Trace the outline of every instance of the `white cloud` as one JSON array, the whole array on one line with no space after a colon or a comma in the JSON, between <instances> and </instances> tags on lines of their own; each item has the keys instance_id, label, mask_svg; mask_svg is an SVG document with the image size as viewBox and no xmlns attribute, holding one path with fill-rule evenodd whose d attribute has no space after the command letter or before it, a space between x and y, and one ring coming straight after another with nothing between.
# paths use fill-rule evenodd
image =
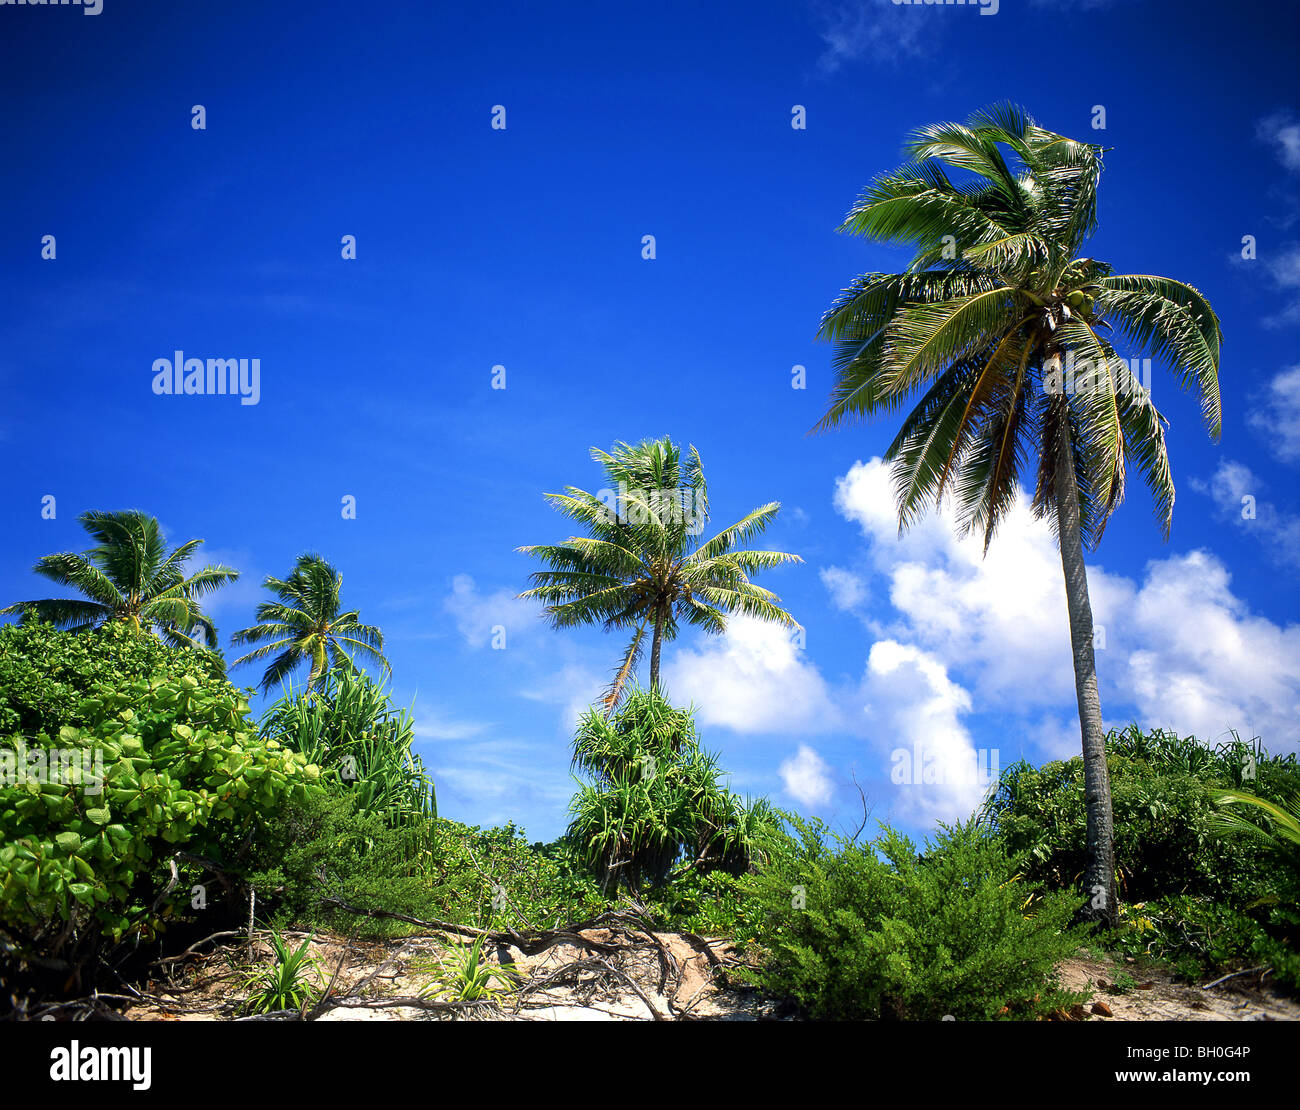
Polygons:
<instances>
[{"instance_id":1,"label":"white cloud","mask_svg":"<svg viewBox=\"0 0 1300 1110\"><path fill-rule=\"evenodd\" d=\"M1262 141L1276 148L1275 153L1283 166L1292 171L1300 171L1300 126L1290 112L1277 112L1259 121L1256 131L1257 137Z\"/></svg>"},{"instance_id":2,"label":"white cloud","mask_svg":"<svg viewBox=\"0 0 1300 1110\"><path fill-rule=\"evenodd\" d=\"M727 633L704 640L698 648L677 649L663 662L662 685L676 703L696 702L700 724L725 726L741 733L769 733L785 730L821 733L837 726L841 716L817 667L806 660L790 631L778 625L740 614L729 619Z\"/></svg>"},{"instance_id":3,"label":"white cloud","mask_svg":"<svg viewBox=\"0 0 1300 1110\"><path fill-rule=\"evenodd\" d=\"M862 577L850 571L832 565L821 569L818 574L831 596L833 604L841 610L852 611L860 607L870 596Z\"/></svg>"},{"instance_id":4,"label":"white cloud","mask_svg":"<svg viewBox=\"0 0 1300 1110\"><path fill-rule=\"evenodd\" d=\"M975 777L976 747L961 718L972 710L971 694L951 679L943 662L934 654L894 640L880 640L871 646L863 682L864 710L875 753L883 761L876 770L886 779L897 767L904 769L903 781L894 783L889 801L912 817L934 821L967 817L981 801L986 789ZM936 774L934 781L922 778L923 769L929 767Z\"/></svg>"},{"instance_id":5,"label":"white cloud","mask_svg":"<svg viewBox=\"0 0 1300 1110\"><path fill-rule=\"evenodd\" d=\"M832 785L829 775L829 768L814 749L801 744L795 756L781 762L778 772L784 784L785 790L801 804L808 807L823 805L829 801L832 793Z\"/></svg>"},{"instance_id":6,"label":"white cloud","mask_svg":"<svg viewBox=\"0 0 1300 1110\"><path fill-rule=\"evenodd\" d=\"M412 731L417 738L442 741L462 740L481 735L489 726L484 722L444 719L446 718L432 719L418 716Z\"/></svg>"},{"instance_id":7,"label":"white cloud","mask_svg":"<svg viewBox=\"0 0 1300 1110\"><path fill-rule=\"evenodd\" d=\"M570 662L519 691L522 696L530 700L561 707L559 726L564 735L572 736L578 722L609 685L610 678L599 674L581 663Z\"/></svg>"},{"instance_id":8,"label":"white cloud","mask_svg":"<svg viewBox=\"0 0 1300 1110\"><path fill-rule=\"evenodd\" d=\"M1233 727L1246 736L1260 734L1272 751L1296 748L1295 722L1300 715L1300 625L1280 626L1253 613L1230 589L1231 575L1219 560L1205 551L1196 552L1150 563L1142 589L1137 593L1131 617L1135 641L1142 646L1128 655L1128 685L1144 724L1173 728L1206 741L1220 740Z\"/></svg>"},{"instance_id":9,"label":"white cloud","mask_svg":"<svg viewBox=\"0 0 1300 1110\"><path fill-rule=\"evenodd\" d=\"M1074 703L1074 689L1060 560L1046 523L1034 520L1022 493L984 559L977 538L956 539L950 512L927 514L899 540L888 470L879 459L856 464L837 484L836 507L862 527L876 571L885 581L898 618L889 629L893 639L927 652L931 661L970 680L978 711L1059 710ZM1118 724L1136 713L1142 724L1169 727L1209 740L1231 727L1259 733L1276 750L1295 745L1294 721L1300 706L1300 625L1282 626L1255 614L1231 591L1228 571L1214 555L1201 551L1150 561L1140 582L1092 565L1088 577L1096 624L1105 629L1105 647L1097 652L1104 711ZM944 735L959 737L961 708L930 669L932 694L924 699ZM1224 478L1225 491L1242 476L1234 471Z\"/></svg>"},{"instance_id":10,"label":"white cloud","mask_svg":"<svg viewBox=\"0 0 1300 1110\"><path fill-rule=\"evenodd\" d=\"M1271 379L1262 395L1254 399L1246 422L1261 434L1263 440L1283 461L1300 462L1300 364L1283 370Z\"/></svg>"},{"instance_id":11,"label":"white cloud","mask_svg":"<svg viewBox=\"0 0 1300 1110\"><path fill-rule=\"evenodd\" d=\"M473 577L467 574L458 574L453 578L451 591L444 600L443 609L453 617L459 632L471 647L480 648L487 646L497 634L497 629L503 630L507 647L511 640L534 630L537 623L537 608L535 604L519 600L511 590L499 589L489 594L480 591Z\"/></svg>"},{"instance_id":12,"label":"white cloud","mask_svg":"<svg viewBox=\"0 0 1300 1110\"><path fill-rule=\"evenodd\" d=\"M1300 287L1300 244L1290 243L1273 254L1262 256L1265 273L1285 296L1285 302L1279 312L1265 318L1263 322L1270 327L1282 326L1300 321L1300 297L1295 293Z\"/></svg>"},{"instance_id":13,"label":"white cloud","mask_svg":"<svg viewBox=\"0 0 1300 1110\"><path fill-rule=\"evenodd\" d=\"M1244 464L1224 458L1219 464L1209 483L1193 479L1192 488L1211 497L1215 504L1217 515L1264 545L1267 555L1281 564L1300 565L1300 517L1281 511L1272 503L1260 499L1266 485Z\"/></svg>"}]
</instances>

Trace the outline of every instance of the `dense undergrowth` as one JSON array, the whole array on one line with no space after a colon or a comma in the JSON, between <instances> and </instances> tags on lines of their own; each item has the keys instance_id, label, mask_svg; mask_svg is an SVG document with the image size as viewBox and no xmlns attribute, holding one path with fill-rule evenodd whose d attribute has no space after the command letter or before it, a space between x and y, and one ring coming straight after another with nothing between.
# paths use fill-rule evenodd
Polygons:
<instances>
[{"instance_id":1,"label":"dense undergrowth","mask_svg":"<svg viewBox=\"0 0 1300 1110\"><path fill-rule=\"evenodd\" d=\"M335 673L305 697L290 691L257 722L208 652L171 648L119 626L76 635L31 624L0 629L0 753L55 746L104 756L104 790L91 795L82 783L10 781L0 787L0 964L11 1006L24 993L76 993L135 972L157 951L245 923L251 906L259 923L380 939L420 930L421 926L364 910L486 928L551 929L634 899L660 927L731 937L753 965L738 978L814 1018L1009 1019L1037 1017L1075 1001L1057 986L1054 968L1082 944L1169 962L1188 978L1261 965L1284 986L1299 982L1296 846L1286 839L1286 804L1300 784L1296 761L1236 742L1211 750L1189 738L1132 728L1109 737L1122 909L1120 930L1097 936L1077 926L1085 828L1081 760L1008 768L983 811L968 823L941 828L921 847L887 827L865 841L729 793L716 759L701 748L691 713L648 691L634 691L613 715L588 714L575 736L575 765L582 774L567 833L551 844L530 843L517 827L478 829L438 815L430 776L412 750L411 721L365 675ZM1278 805L1271 815L1241 801Z\"/></svg>"}]
</instances>

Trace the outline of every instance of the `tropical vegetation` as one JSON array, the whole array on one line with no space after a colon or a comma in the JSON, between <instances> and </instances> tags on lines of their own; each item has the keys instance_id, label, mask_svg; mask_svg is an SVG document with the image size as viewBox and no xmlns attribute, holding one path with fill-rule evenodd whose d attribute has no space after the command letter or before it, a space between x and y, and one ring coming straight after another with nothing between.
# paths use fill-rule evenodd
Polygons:
<instances>
[{"instance_id":1,"label":"tropical vegetation","mask_svg":"<svg viewBox=\"0 0 1300 1110\"><path fill-rule=\"evenodd\" d=\"M675 640L683 624L715 634L725 632L728 614L740 613L791 628L799 627L775 594L750 580L759 571L802 561L796 554L738 548L762 534L779 513L779 502L765 503L703 542L699 540L709 519L708 490L700 457L693 446L684 451L668 438L616 444L609 453L593 447L590 456L603 467L608 487L596 494L568 486L565 493L545 495L560 513L587 531L556 544L519 547L551 568L531 575L532 587L519 596L545 602L544 614L555 629L598 623L606 630L633 630L604 702L607 713L617 705L633 676L650 632L649 689L659 690L662 642Z\"/></svg>"},{"instance_id":2,"label":"tropical vegetation","mask_svg":"<svg viewBox=\"0 0 1300 1110\"><path fill-rule=\"evenodd\" d=\"M257 623L232 635L232 646L260 645L232 663L235 668L274 656L263 673L260 687L265 692L288 679L293 672L307 664L306 691L312 691L332 667L356 671L356 658L375 664L387 674L392 670L382 653L383 637L379 628L361 623L358 610L342 610L341 597L342 575L318 554L300 555L287 579L267 576L262 585L276 595L276 600L259 603L255 615Z\"/></svg>"},{"instance_id":3,"label":"tropical vegetation","mask_svg":"<svg viewBox=\"0 0 1300 1110\"><path fill-rule=\"evenodd\" d=\"M203 597L240 577L238 571L223 565L209 565L187 575L187 564L204 540L190 540L169 552L157 519L139 511L85 512L77 519L97 545L81 554L65 552L43 556L32 569L55 584L81 593L81 598L52 598L20 602L0 609L0 615L18 615L77 632L114 621L154 634L172 646L218 646L217 629L198 603Z\"/></svg>"},{"instance_id":4,"label":"tropical vegetation","mask_svg":"<svg viewBox=\"0 0 1300 1110\"><path fill-rule=\"evenodd\" d=\"M1196 390L1209 432L1217 439L1221 423L1218 372L1222 339L1218 318L1200 292L1179 280L1146 274L1116 274L1110 265L1083 254L1095 227L1103 148L1047 131L1016 106L1000 105L974 114L965 124L943 123L917 129L907 143L908 163L875 179L849 213L839 230L914 251L906 271L859 276L825 314L818 335L835 344L835 386L819 429L833 428L856 419L892 415L916 399L884 456L892 467L901 529L950 494L960 527L979 536L985 551L1018 496L1022 471L1034 475L1033 511L1048 520L1059 542L1066 590L1088 809L1088 861L1083 878L1090 916L1114 924L1117 920L1112 818L1084 549L1097 546L1134 467L1150 487L1159 524L1168 537L1175 493L1161 415L1146 384L1117 353L1117 342L1167 365L1182 386Z\"/></svg>"}]
</instances>

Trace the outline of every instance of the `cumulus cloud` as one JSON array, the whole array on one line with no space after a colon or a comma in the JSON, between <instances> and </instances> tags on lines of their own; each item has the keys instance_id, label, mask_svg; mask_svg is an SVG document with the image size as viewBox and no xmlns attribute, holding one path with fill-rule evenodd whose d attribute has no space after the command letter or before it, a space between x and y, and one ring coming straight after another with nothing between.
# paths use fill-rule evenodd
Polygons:
<instances>
[{"instance_id":1,"label":"cumulus cloud","mask_svg":"<svg viewBox=\"0 0 1300 1110\"><path fill-rule=\"evenodd\" d=\"M800 744L796 755L782 762L778 771L786 792L801 804L810 808L826 804L832 796L832 785L828 767L815 750L808 746Z\"/></svg>"},{"instance_id":2,"label":"cumulus cloud","mask_svg":"<svg viewBox=\"0 0 1300 1110\"><path fill-rule=\"evenodd\" d=\"M970 683L978 710L1059 710L1073 703L1073 682L1060 559L1046 523L1034 520L1022 493L985 559L976 538L957 539L950 512L930 513L898 540L888 468L878 459L856 464L837 484L836 508L863 529L867 551L898 615L889 632L899 644L912 644ZM1097 657L1104 709L1117 724L1135 712L1143 724L1162 725L1211 740L1231 727L1258 733L1279 749L1295 743L1294 720L1300 701L1300 626L1278 624L1254 614L1231 590L1230 575L1220 560L1209 552L1201 551L1150 561L1140 582L1093 564L1088 574L1095 621L1104 634ZM941 731L950 736L960 726L961 701L949 701Z\"/></svg>"},{"instance_id":3,"label":"cumulus cloud","mask_svg":"<svg viewBox=\"0 0 1300 1110\"><path fill-rule=\"evenodd\" d=\"M699 707L698 720L705 725L720 725L742 733L770 733L780 731L822 732L835 728L842 719L829 687L815 665L805 658L796 636L781 626L739 614L729 620L727 633L701 641L697 648L677 648L663 665L662 684L676 702L695 702Z\"/></svg>"},{"instance_id":4,"label":"cumulus cloud","mask_svg":"<svg viewBox=\"0 0 1300 1110\"><path fill-rule=\"evenodd\" d=\"M897 789L890 795L892 806L910 817L932 820L967 816L980 802L986 789L977 776L977 751L971 735L961 718L973 709L970 693L950 678L946 665L933 653L893 640L880 640L871 646L863 682L864 710L874 753L886 762L874 770L891 778Z\"/></svg>"}]
</instances>

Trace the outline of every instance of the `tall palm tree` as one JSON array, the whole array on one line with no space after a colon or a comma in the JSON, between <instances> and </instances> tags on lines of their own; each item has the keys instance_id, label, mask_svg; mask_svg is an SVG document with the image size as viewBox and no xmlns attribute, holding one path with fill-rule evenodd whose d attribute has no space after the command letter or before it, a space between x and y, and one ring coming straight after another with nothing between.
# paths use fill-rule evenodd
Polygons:
<instances>
[{"instance_id":1,"label":"tall palm tree","mask_svg":"<svg viewBox=\"0 0 1300 1110\"><path fill-rule=\"evenodd\" d=\"M726 630L726 614L740 612L793 628L799 627L775 594L752 583L749 576L770 567L802 561L798 556L779 552L735 549L763 532L781 509L778 502L764 504L706 542L698 542L709 513L707 486L698 452L690 446L686 459L668 437L633 445L618 442L609 453L593 448L590 456L603 467L611 487L596 495L568 486L565 493L545 495L555 508L587 530L587 536L573 536L557 545L520 547L519 551L539 558L552 569L531 574L533 587L518 596L546 601L545 613L554 628L601 622L606 630L633 629L632 638L603 701L608 713L617 704L641 656L647 628L651 633L650 688L658 691L662 642L675 639L683 622L717 634Z\"/></svg>"},{"instance_id":2,"label":"tall palm tree","mask_svg":"<svg viewBox=\"0 0 1300 1110\"><path fill-rule=\"evenodd\" d=\"M962 528L980 533L986 550L1017 493L1019 470L1037 453L1035 513L1048 518L1059 542L1065 582L1085 772L1087 815L1089 917L1116 920L1112 815L1083 546L1095 546L1124 491L1127 466L1134 463L1149 486L1163 534L1168 537L1175 495L1161 416L1144 384L1115 361L1114 331L1134 349L1173 370L1183 387L1195 387L1211 437L1218 439L1221 418L1218 376L1221 342L1220 323L1203 295L1186 283L1147 274L1116 275L1110 266L1081 254L1095 227L1102 149L1043 130L1020 109L1005 104L977 113L965 124L944 123L919 129L907 143L908 164L873 181L839 229L886 243L908 244L917 252L905 273L866 273L844 292L823 317L819 337L835 342L836 383L820 430L857 418L896 412L913 394L922 394L889 447L902 530L950 492Z\"/></svg>"},{"instance_id":3,"label":"tall palm tree","mask_svg":"<svg viewBox=\"0 0 1300 1110\"><path fill-rule=\"evenodd\" d=\"M291 574L284 580L269 576L262 582L279 600L260 603L255 612L256 624L231 636L231 645L262 645L233 662L234 667L275 655L262 676L261 689L267 692L304 663L308 664L307 692L315 688L332 667L356 673L355 655L377 664L388 674L392 669L382 654L383 638L379 628L360 623L358 610L340 611L341 574L318 554L300 555Z\"/></svg>"},{"instance_id":4,"label":"tall palm tree","mask_svg":"<svg viewBox=\"0 0 1300 1110\"><path fill-rule=\"evenodd\" d=\"M123 621L135 629L156 635L171 646L218 647L216 628L199 606L199 599L239 577L239 571L222 565L209 565L188 576L184 568L203 540L191 540L169 552L157 519L142 512L134 511L85 512L77 519L97 544L82 554L66 552L43 556L33 570L61 586L73 589L86 596L84 600L57 598L20 602L0 610L0 614L33 617L72 631L81 631L109 621Z\"/></svg>"}]
</instances>

